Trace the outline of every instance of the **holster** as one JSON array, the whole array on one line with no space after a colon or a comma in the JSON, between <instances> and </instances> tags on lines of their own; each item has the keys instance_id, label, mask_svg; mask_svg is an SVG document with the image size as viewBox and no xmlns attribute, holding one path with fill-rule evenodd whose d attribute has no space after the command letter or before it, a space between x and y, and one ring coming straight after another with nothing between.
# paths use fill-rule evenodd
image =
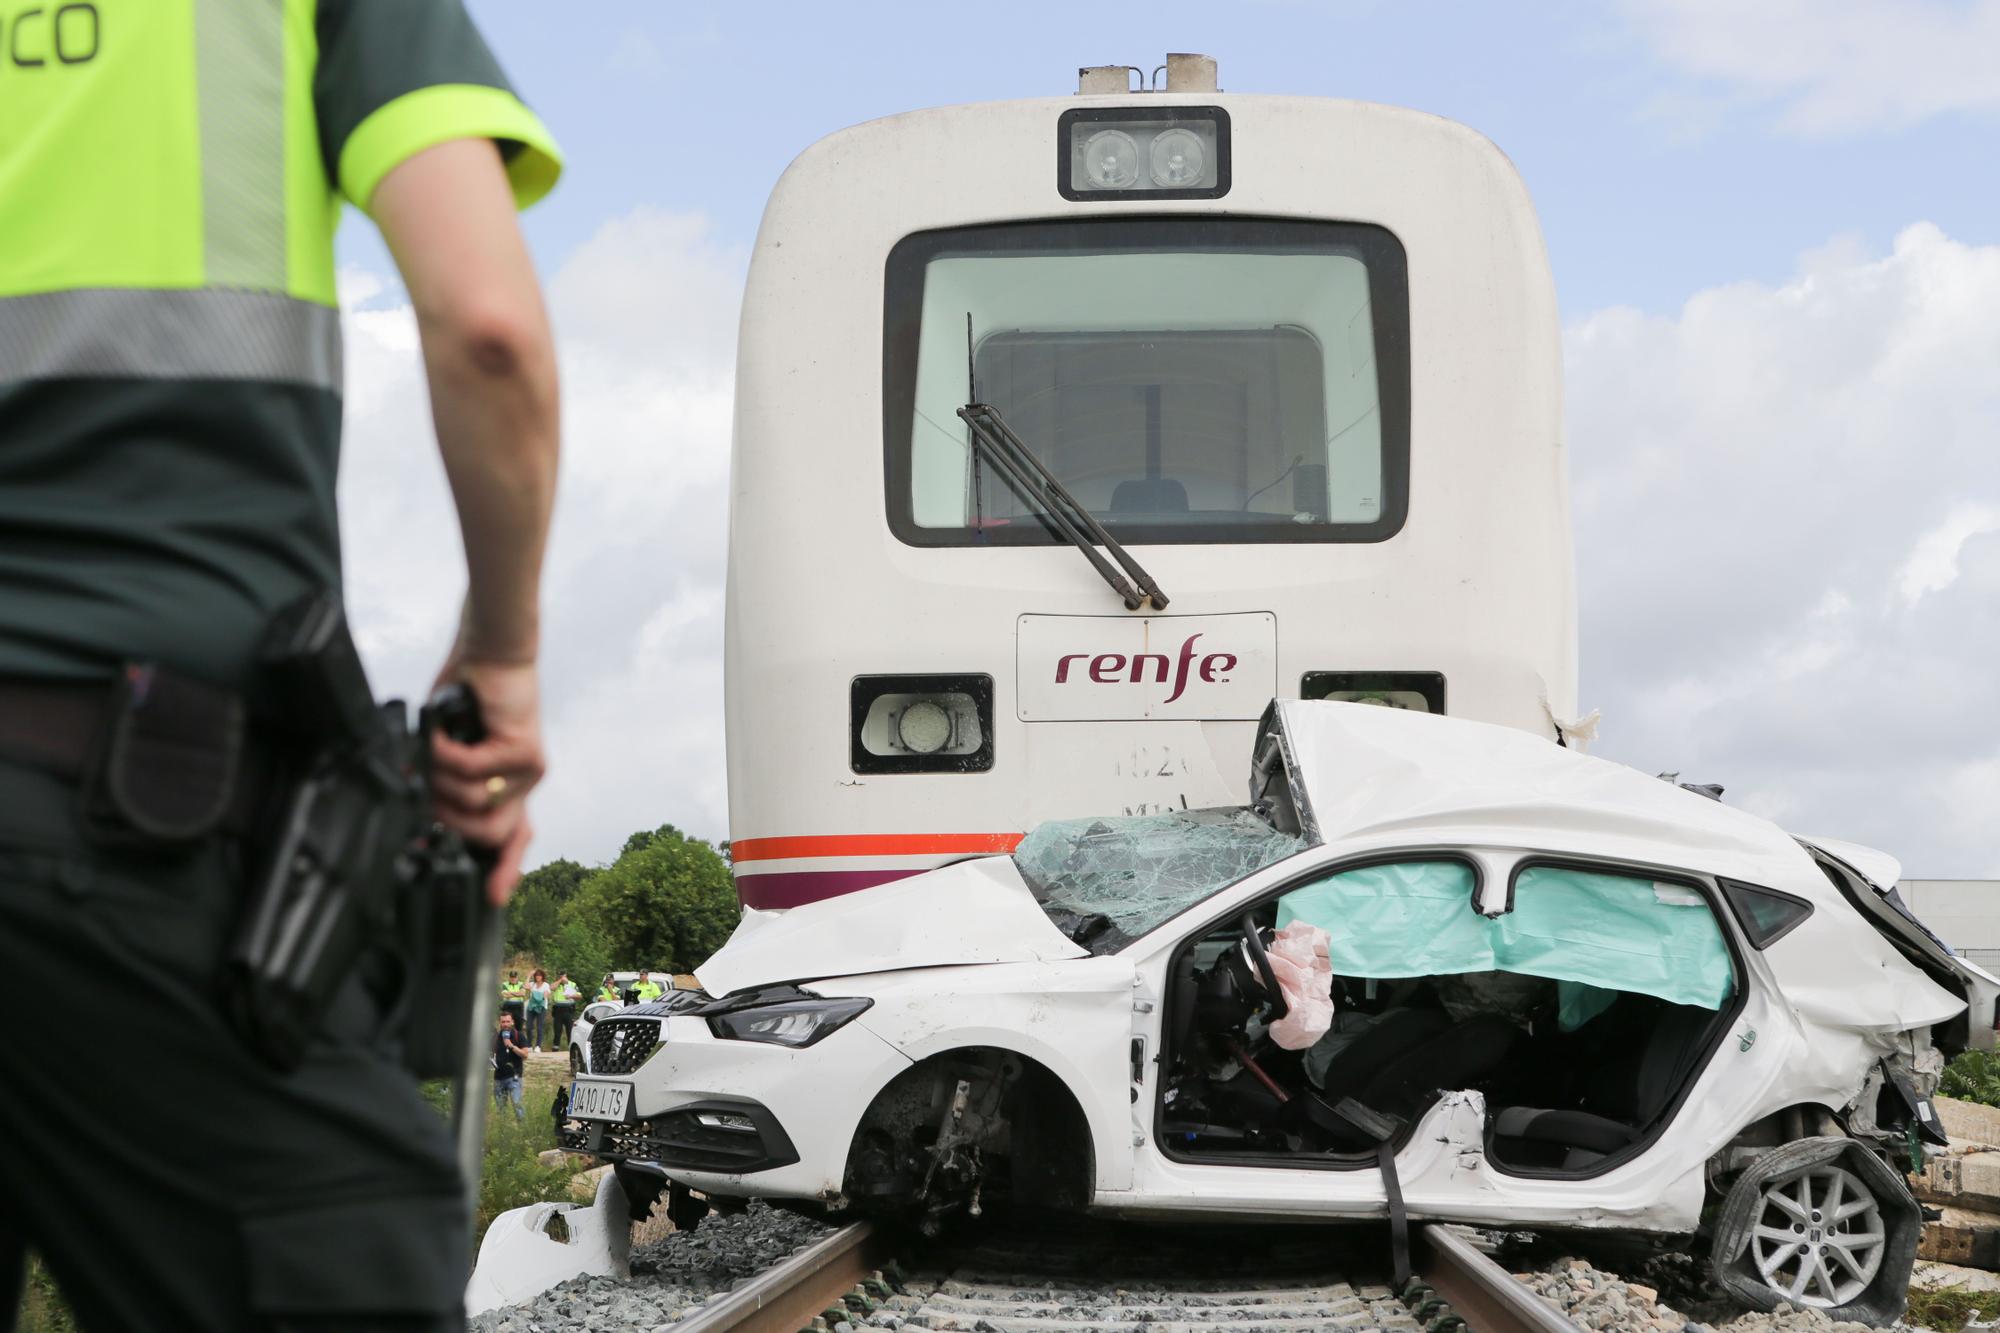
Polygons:
<instances>
[{"instance_id":1,"label":"holster","mask_svg":"<svg viewBox=\"0 0 2000 1333\"><path fill-rule=\"evenodd\" d=\"M403 896L402 931L411 971L405 993L407 1006L402 1058L407 1069L421 1079L453 1078L461 1074L476 1001L472 981L476 965L477 916L485 876L462 842L453 835L440 835L426 857L424 871Z\"/></svg>"},{"instance_id":2,"label":"holster","mask_svg":"<svg viewBox=\"0 0 2000 1333\"><path fill-rule=\"evenodd\" d=\"M302 1061L335 991L367 952L383 948L398 957L401 994L386 1023L401 1038L406 1065L424 1078L456 1074L470 1029L472 941L481 878L458 837L436 826L429 816L428 743L438 710L428 709L414 732L401 702L375 705L336 596L329 591L297 602L273 621L262 655L264 692L276 726L288 726L300 748L314 756L283 794L281 816L270 821L229 954L228 1006L239 1031L268 1064L287 1070Z\"/></svg>"}]
</instances>

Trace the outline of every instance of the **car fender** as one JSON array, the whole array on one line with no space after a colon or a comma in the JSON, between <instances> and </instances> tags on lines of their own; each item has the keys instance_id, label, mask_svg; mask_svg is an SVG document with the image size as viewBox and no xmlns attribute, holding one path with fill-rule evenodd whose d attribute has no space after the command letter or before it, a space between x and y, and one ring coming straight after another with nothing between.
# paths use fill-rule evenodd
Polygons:
<instances>
[{"instance_id":1,"label":"car fender","mask_svg":"<svg viewBox=\"0 0 2000 1333\"><path fill-rule=\"evenodd\" d=\"M1133 1169L1129 1117L1128 1075L1133 969L1124 959L1109 957L1057 962L936 968L812 983L813 991L828 995L866 995L876 1002L857 1022L914 1062L959 1049L982 1047L1006 1050L1041 1064L1065 1085L1077 1102L1090 1129L1097 1191L1130 1189Z\"/></svg>"}]
</instances>

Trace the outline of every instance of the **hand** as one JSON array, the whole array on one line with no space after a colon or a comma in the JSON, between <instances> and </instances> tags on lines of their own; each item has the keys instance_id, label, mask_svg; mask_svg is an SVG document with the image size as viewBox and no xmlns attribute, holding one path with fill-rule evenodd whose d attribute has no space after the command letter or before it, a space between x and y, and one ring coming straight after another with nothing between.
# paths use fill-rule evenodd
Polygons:
<instances>
[{"instance_id":1,"label":"hand","mask_svg":"<svg viewBox=\"0 0 2000 1333\"><path fill-rule=\"evenodd\" d=\"M520 877L525 848L533 834L523 802L546 771L540 728L537 667L533 664L452 660L439 675L439 685L457 681L467 684L479 701L487 739L469 746L442 735L434 736L432 752L433 816L472 842L498 853L487 884L489 902L503 907Z\"/></svg>"}]
</instances>

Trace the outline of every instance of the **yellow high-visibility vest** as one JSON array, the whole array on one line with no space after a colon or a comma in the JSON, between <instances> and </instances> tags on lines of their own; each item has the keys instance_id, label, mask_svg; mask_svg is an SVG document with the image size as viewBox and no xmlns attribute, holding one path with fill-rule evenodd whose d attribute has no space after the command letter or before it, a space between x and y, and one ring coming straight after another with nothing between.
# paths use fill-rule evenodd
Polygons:
<instances>
[{"instance_id":1,"label":"yellow high-visibility vest","mask_svg":"<svg viewBox=\"0 0 2000 1333\"><path fill-rule=\"evenodd\" d=\"M515 94L457 0L44 0L0 6L0 528L28 539L0 544L0 675L74 677L103 674L126 659L151 659L231 683L246 675L268 615L303 591L340 582L333 494L340 418L341 346L332 243L344 199L366 209L384 176L414 154L449 139L484 138L498 142L520 204L549 191L561 169L553 139Z\"/></svg>"}]
</instances>

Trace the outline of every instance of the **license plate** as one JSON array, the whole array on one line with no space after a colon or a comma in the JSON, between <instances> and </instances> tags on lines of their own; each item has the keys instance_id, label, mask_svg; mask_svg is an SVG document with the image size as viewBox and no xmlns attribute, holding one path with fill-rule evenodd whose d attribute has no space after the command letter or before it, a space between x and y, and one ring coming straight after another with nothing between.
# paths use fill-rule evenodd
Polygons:
<instances>
[{"instance_id":1,"label":"license plate","mask_svg":"<svg viewBox=\"0 0 2000 1333\"><path fill-rule=\"evenodd\" d=\"M567 1113L572 1118L587 1120L621 1122L626 1121L632 1088L630 1083L597 1081L578 1078L572 1085Z\"/></svg>"}]
</instances>

